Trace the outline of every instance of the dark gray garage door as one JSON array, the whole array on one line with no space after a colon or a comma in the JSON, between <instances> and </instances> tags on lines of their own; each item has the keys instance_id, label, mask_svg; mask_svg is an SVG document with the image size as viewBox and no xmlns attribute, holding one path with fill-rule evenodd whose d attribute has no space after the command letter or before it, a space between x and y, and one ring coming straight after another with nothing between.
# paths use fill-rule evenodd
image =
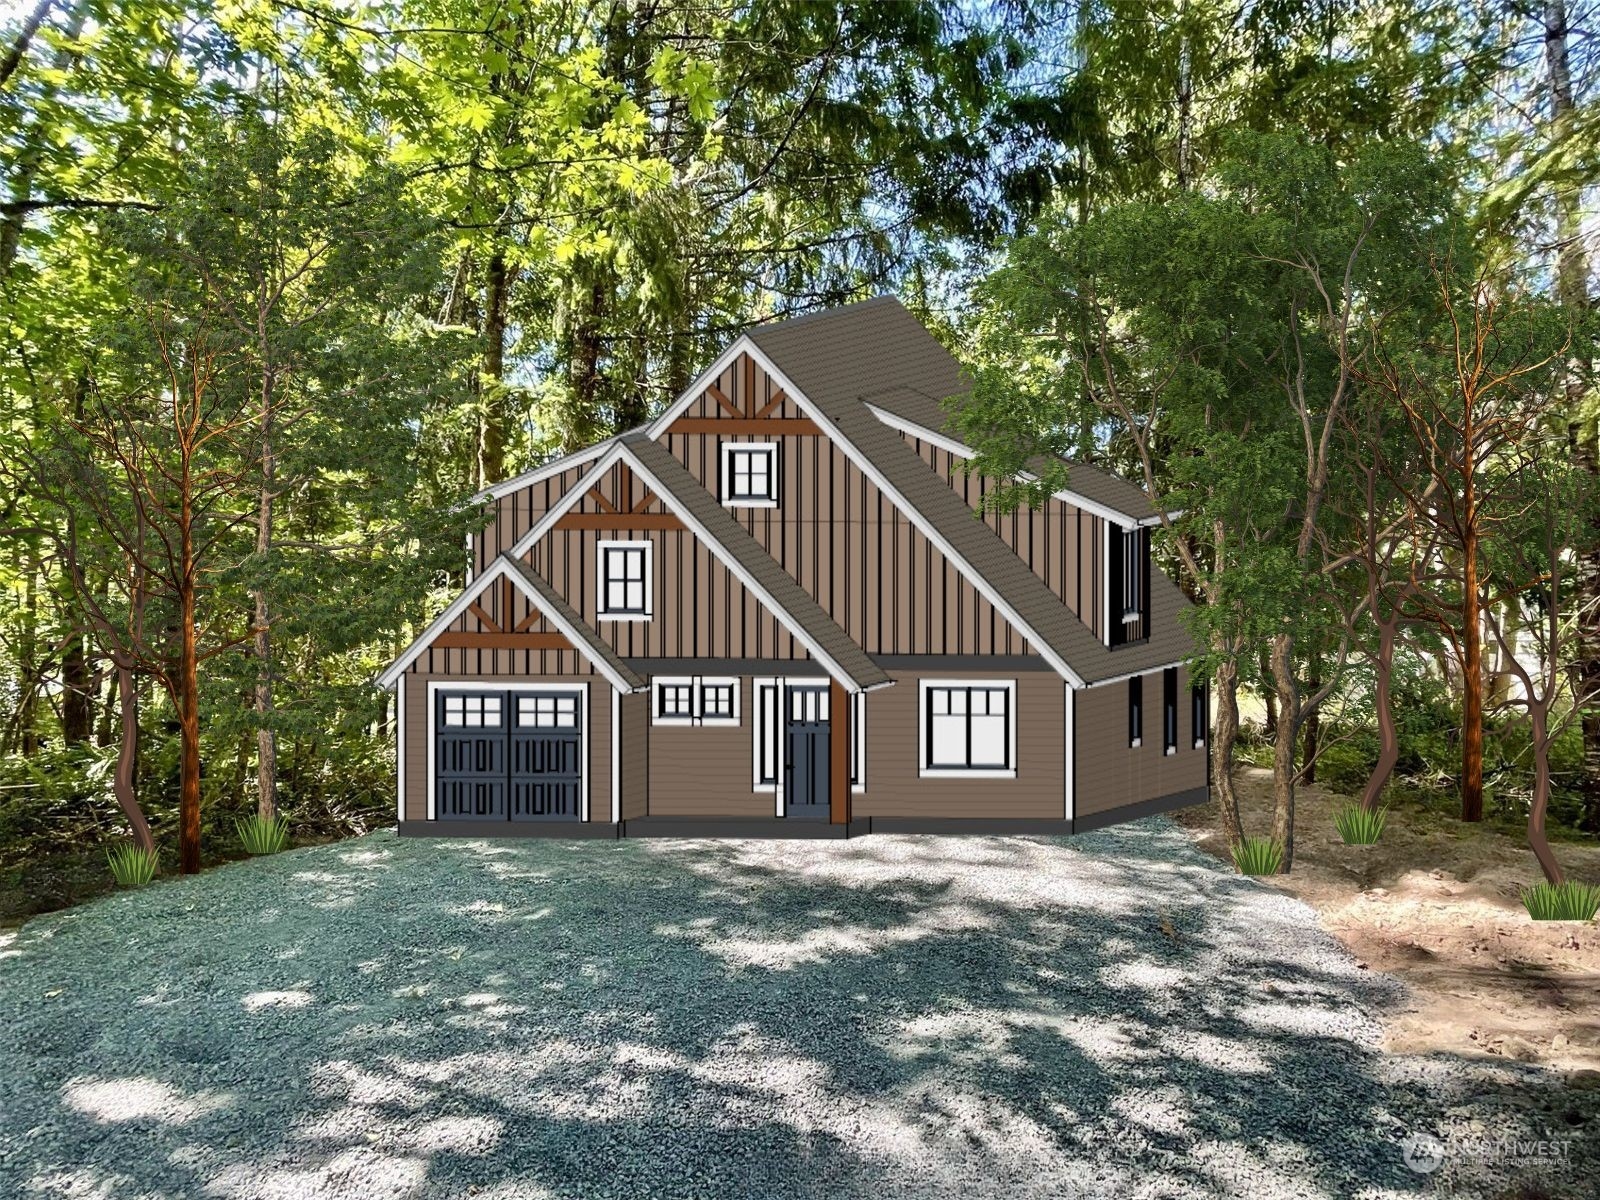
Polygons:
<instances>
[{"instance_id":1,"label":"dark gray garage door","mask_svg":"<svg viewBox=\"0 0 1600 1200\"><path fill-rule=\"evenodd\" d=\"M440 690L435 697L435 732L436 818L444 820L578 820L581 816L583 717L580 692L528 692L513 690Z\"/></svg>"}]
</instances>

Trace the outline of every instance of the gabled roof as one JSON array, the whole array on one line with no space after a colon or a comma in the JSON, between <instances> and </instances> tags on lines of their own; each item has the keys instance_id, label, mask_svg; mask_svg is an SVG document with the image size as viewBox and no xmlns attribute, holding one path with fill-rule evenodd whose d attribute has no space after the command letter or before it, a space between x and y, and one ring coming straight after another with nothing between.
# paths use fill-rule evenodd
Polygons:
<instances>
[{"instance_id":1,"label":"gabled roof","mask_svg":"<svg viewBox=\"0 0 1600 1200\"><path fill-rule=\"evenodd\" d=\"M641 429L621 435L585 478L598 478L618 461L626 462L672 511L679 516L736 577L762 600L831 675L851 691L864 691L891 685L894 681L866 653L673 455ZM587 490L580 484L542 518L508 553L519 560Z\"/></svg>"},{"instance_id":2,"label":"gabled roof","mask_svg":"<svg viewBox=\"0 0 1600 1200\"><path fill-rule=\"evenodd\" d=\"M508 578L520 588L549 621L615 687L625 692L643 691L648 684L613 651L567 602L547 583L508 555L501 554L483 573L472 580L457 598L376 680L377 685L386 689L394 686L405 671L468 607L471 603L499 578Z\"/></svg>"},{"instance_id":3,"label":"gabled roof","mask_svg":"<svg viewBox=\"0 0 1600 1200\"><path fill-rule=\"evenodd\" d=\"M943 402L950 398L969 394L973 381L956 360L896 298L885 296L748 331L751 340L778 363L807 396L826 406L830 398L862 400L877 409L952 440L948 430L950 415ZM1141 487L1091 464L1069 461L1066 499L1081 497L1089 506L1132 521L1149 523L1158 513ZM1043 460L1032 465L1036 474L1043 470Z\"/></svg>"}]
</instances>

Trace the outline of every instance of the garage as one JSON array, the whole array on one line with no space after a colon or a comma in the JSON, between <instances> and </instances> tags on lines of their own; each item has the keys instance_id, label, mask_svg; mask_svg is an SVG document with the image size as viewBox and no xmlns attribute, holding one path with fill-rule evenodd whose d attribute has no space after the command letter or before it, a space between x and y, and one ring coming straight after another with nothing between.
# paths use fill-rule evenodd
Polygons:
<instances>
[{"instance_id":1,"label":"garage","mask_svg":"<svg viewBox=\"0 0 1600 1200\"><path fill-rule=\"evenodd\" d=\"M541 688L537 689L438 689L433 696L435 816L439 820L576 821L583 820L585 713L584 692L576 689Z\"/></svg>"}]
</instances>

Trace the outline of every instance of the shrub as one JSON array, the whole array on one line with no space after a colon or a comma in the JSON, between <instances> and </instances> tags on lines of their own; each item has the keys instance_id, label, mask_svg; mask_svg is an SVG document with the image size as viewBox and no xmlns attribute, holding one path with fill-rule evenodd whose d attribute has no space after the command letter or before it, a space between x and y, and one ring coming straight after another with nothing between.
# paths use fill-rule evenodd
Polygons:
<instances>
[{"instance_id":1,"label":"shrub","mask_svg":"<svg viewBox=\"0 0 1600 1200\"><path fill-rule=\"evenodd\" d=\"M1600 886L1586 885L1570 881L1557 885L1542 881L1522 892L1522 900L1532 919L1558 921L1592 921L1600 909Z\"/></svg>"},{"instance_id":2,"label":"shrub","mask_svg":"<svg viewBox=\"0 0 1600 1200\"><path fill-rule=\"evenodd\" d=\"M1279 873L1283 859L1283 849L1274 839L1263 837L1259 838L1245 837L1232 847L1232 857L1237 870L1242 874L1258 876Z\"/></svg>"},{"instance_id":3,"label":"shrub","mask_svg":"<svg viewBox=\"0 0 1600 1200\"><path fill-rule=\"evenodd\" d=\"M1387 808L1372 810L1365 809L1358 803L1352 802L1340 806L1334 813L1334 823L1344 842L1353 845L1372 845L1379 841L1386 823Z\"/></svg>"},{"instance_id":4,"label":"shrub","mask_svg":"<svg viewBox=\"0 0 1600 1200\"><path fill-rule=\"evenodd\" d=\"M107 851L107 861L115 882L121 887L141 887L153 881L157 868L157 858L155 854L131 843L125 843Z\"/></svg>"},{"instance_id":5,"label":"shrub","mask_svg":"<svg viewBox=\"0 0 1600 1200\"><path fill-rule=\"evenodd\" d=\"M265 820L257 813L236 822L239 835L247 852L252 855L265 855L277 853L286 848L289 840L287 819L280 815Z\"/></svg>"}]
</instances>

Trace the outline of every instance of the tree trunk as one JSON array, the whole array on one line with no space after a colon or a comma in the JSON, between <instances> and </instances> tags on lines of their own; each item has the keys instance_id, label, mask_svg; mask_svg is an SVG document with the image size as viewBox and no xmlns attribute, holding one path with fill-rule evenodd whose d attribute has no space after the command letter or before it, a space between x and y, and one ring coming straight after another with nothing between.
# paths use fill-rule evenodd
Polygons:
<instances>
[{"instance_id":1,"label":"tree trunk","mask_svg":"<svg viewBox=\"0 0 1600 1200\"><path fill-rule=\"evenodd\" d=\"M1281 873L1288 873L1292 868L1296 741L1298 729L1298 691L1293 668L1293 637L1287 633L1280 633L1272 641L1271 663L1279 710L1277 734L1274 740L1274 802L1273 839L1283 850Z\"/></svg>"},{"instance_id":2,"label":"tree trunk","mask_svg":"<svg viewBox=\"0 0 1600 1200\"><path fill-rule=\"evenodd\" d=\"M1304 715L1301 759L1302 766L1297 779L1301 784L1314 784L1316 780L1316 764L1320 740L1320 705L1315 705ZM1313 695L1320 690L1322 684L1320 666L1313 665L1308 682L1308 689ZM1314 658L1315 665L1320 659Z\"/></svg>"},{"instance_id":3,"label":"tree trunk","mask_svg":"<svg viewBox=\"0 0 1600 1200\"><path fill-rule=\"evenodd\" d=\"M1272 680L1269 652L1262 655L1259 667L1260 690L1263 701L1265 712L1263 735L1268 741L1275 741L1278 727L1278 708Z\"/></svg>"},{"instance_id":4,"label":"tree trunk","mask_svg":"<svg viewBox=\"0 0 1600 1200\"><path fill-rule=\"evenodd\" d=\"M120 714L121 740L113 782L114 795L129 824L134 842L149 854L156 853L153 837L137 797L137 771L139 728L139 709L135 677L128 661L120 658L114 664Z\"/></svg>"},{"instance_id":5,"label":"tree trunk","mask_svg":"<svg viewBox=\"0 0 1600 1200\"><path fill-rule=\"evenodd\" d=\"M1212 785L1215 790L1222 833L1229 847L1237 845L1243 836L1232 775L1235 745L1239 727L1237 695L1237 663L1231 658L1225 658L1217 665L1214 675L1215 706L1210 746L1212 773Z\"/></svg>"},{"instance_id":6,"label":"tree trunk","mask_svg":"<svg viewBox=\"0 0 1600 1200\"><path fill-rule=\"evenodd\" d=\"M1461 815L1463 821L1477 822L1483 819L1483 706L1482 637L1478 575L1478 539L1469 522L1464 545L1463 577L1461 686L1462 690L1462 748Z\"/></svg>"},{"instance_id":7,"label":"tree trunk","mask_svg":"<svg viewBox=\"0 0 1600 1200\"><path fill-rule=\"evenodd\" d=\"M254 651L257 671L254 692L254 705L256 720L258 813L263 821L274 820L277 814L277 748L275 730L272 725L274 714L273 660L270 627L272 614L265 580L271 576L268 558L272 548L275 492L275 464L273 414L274 397L271 376L267 375L263 380L260 422L262 441L262 481L259 498L256 550L264 582L254 592Z\"/></svg>"},{"instance_id":8,"label":"tree trunk","mask_svg":"<svg viewBox=\"0 0 1600 1200\"><path fill-rule=\"evenodd\" d=\"M200 745L196 613L197 582L195 576L193 532L192 489L189 466L185 461L180 484L180 556L179 619L181 623L179 674L175 699L179 718L181 749L180 772L180 870L185 874L196 874L200 869L201 801L200 773L201 767Z\"/></svg>"},{"instance_id":9,"label":"tree trunk","mask_svg":"<svg viewBox=\"0 0 1600 1200\"><path fill-rule=\"evenodd\" d=\"M62 730L64 743L69 746L87 743L91 738L93 727L93 708L95 681L89 665L84 636L75 631L67 641L61 664L62 688Z\"/></svg>"},{"instance_id":10,"label":"tree trunk","mask_svg":"<svg viewBox=\"0 0 1600 1200\"><path fill-rule=\"evenodd\" d=\"M1392 674L1398 621L1378 622L1379 644L1376 666L1376 690L1375 703L1380 739L1380 753L1362 793L1361 807L1370 812L1379 809L1381 796L1398 762L1399 752L1392 697Z\"/></svg>"},{"instance_id":11,"label":"tree trunk","mask_svg":"<svg viewBox=\"0 0 1600 1200\"><path fill-rule=\"evenodd\" d=\"M1534 790L1527 823L1527 834L1530 846L1546 878L1551 884L1558 885L1564 883L1564 874L1550 847L1545 828L1550 788L1549 739L1546 707L1533 701L1530 695L1529 709L1535 770Z\"/></svg>"},{"instance_id":12,"label":"tree trunk","mask_svg":"<svg viewBox=\"0 0 1600 1200\"><path fill-rule=\"evenodd\" d=\"M482 388L484 413L481 424L479 455L479 478L485 486L507 478L506 455L510 417L504 378L504 362L509 292L511 277L503 250L497 247L486 262L483 373Z\"/></svg>"}]
</instances>

